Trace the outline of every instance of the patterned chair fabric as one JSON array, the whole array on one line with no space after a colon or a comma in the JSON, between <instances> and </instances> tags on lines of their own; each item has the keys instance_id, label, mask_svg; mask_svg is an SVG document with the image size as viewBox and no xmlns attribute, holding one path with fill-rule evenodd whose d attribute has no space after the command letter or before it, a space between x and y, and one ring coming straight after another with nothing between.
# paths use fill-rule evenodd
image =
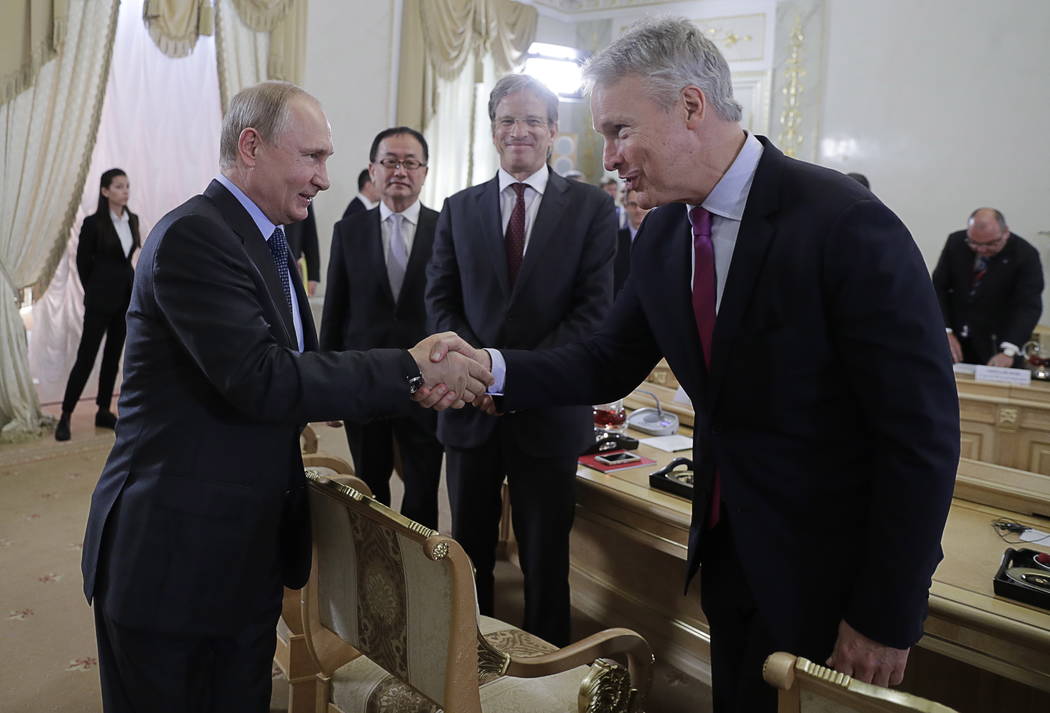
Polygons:
<instances>
[{"instance_id":1,"label":"patterned chair fabric","mask_svg":"<svg viewBox=\"0 0 1050 713\"><path fill-rule=\"evenodd\" d=\"M499 620L478 616L469 561L457 543L410 521L357 491L313 473L310 477L310 503L314 527L315 566L311 581L303 595L307 641L318 660L330 705L344 713L434 713L446 705L487 713L509 713L541 711L573 713L584 710L593 696L588 692L580 708L580 686L604 688L603 695L621 701L612 708L603 702L602 712L635 710L647 691L651 653L641 636L625 630L610 630L607 635L595 635L590 659L574 653L559 666L557 648ZM633 691L625 669L613 664L614 675L603 677L612 661L595 668L584 664L601 656L626 652L637 680ZM341 654L324 654L337 645L345 647ZM485 656L479 667L479 646Z\"/></svg>"}]
</instances>

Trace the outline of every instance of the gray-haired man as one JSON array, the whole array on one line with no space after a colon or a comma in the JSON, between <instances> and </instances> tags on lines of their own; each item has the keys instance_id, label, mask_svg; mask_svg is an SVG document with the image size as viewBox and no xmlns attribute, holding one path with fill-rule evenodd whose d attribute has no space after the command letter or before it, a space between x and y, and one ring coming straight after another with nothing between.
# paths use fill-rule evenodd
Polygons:
<instances>
[{"instance_id":1,"label":"gray-haired man","mask_svg":"<svg viewBox=\"0 0 1050 713\"><path fill-rule=\"evenodd\" d=\"M605 324L582 343L543 352L490 351L505 410L561 403L600 403L624 396L665 356L694 405L694 498L687 575L701 571L701 602L710 624L715 711L774 711L776 695L761 679L762 662L771 651L785 649L882 685L900 682L909 649L921 636L930 579L941 556L939 542L951 497L959 447L957 395L935 297L921 255L899 219L859 184L839 173L787 158L767 140L743 131L727 64L701 30L684 19L645 23L596 55L585 72L593 84L591 105L595 128L605 137L604 167L617 171L642 207L661 206L649 214L633 245L631 272Z\"/></svg>"},{"instance_id":2,"label":"gray-haired man","mask_svg":"<svg viewBox=\"0 0 1050 713\"><path fill-rule=\"evenodd\" d=\"M319 352L304 288L289 257L282 225L304 219L314 195L329 187L326 162L333 150L329 125L318 101L294 85L269 81L235 95L224 121L220 146L222 173L205 190L162 218L152 232L140 260L128 315L128 335L116 441L93 494L82 558L85 594L94 604L105 711L201 712L268 711L272 660L283 586L301 588L310 570L310 529L298 435L305 422L343 418L361 420L393 412L411 396L432 407L456 406L482 392L487 372L462 354L453 354L448 370L436 371L430 357L434 348L474 351L454 335L434 335L410 349L378 349L367 352Z\"/></svg>"}]
</instances>

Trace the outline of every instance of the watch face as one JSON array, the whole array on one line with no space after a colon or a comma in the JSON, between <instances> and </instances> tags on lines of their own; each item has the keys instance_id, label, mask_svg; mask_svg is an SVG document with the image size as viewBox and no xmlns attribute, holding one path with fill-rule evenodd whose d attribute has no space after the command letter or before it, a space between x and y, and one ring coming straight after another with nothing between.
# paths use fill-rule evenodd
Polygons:
<instances>
[{"instance_id":1,"label":"watch face","mask_svg":"<svg viewBox=\"0 0 1050 713\"><path fill-rule=\"evenodd\" d=\"M423 376L421 374L413 377L407 377L409 388L409 393L414 394L423 386L424 382Z\"/></svg>"}]
</instances>

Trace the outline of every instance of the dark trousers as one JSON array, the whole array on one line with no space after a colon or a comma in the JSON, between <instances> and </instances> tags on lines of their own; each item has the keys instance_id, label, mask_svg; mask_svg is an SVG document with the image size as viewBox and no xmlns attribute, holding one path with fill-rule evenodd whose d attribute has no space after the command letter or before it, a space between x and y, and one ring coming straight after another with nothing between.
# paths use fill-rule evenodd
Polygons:
<instances>
[{"instance_id":1,"label":"dark trousers","mask_svg":"<svg viewBox=\"0 0 1050 713\"><path fill-rule=\"evenodd\" d=\"M446 448L447 458L446 468L454 537L464 548L475 566L479 609L482 614L492 615L494 604L494 566L501 506L501 487L505 477L508 483L512 509L512 524L518 545L520 565L524 576L524 629L557 646L564 646L570 642L569 542L575 507L574 488L577 461L575 457L540 458L524 452L517 446L512 436L499 430L482 446L470 449Z\"/></svg>"},{"instance_id":2,"label":"dark trousers","mask_svg":"<svg viewBox=\"0 0 1050 713\"><path fill-rule=\"evenodd\" d=\"M356 474L368 484L377 500L389 506L391 502L389 481L394 468L394 447L396 442L400 454L404 481L404 495L401 506L401 514L431 529L438 529L438 497L443 449L435 436L436 424L425 424L415 418L407 417L372 422L364 425L346 423L347 439L353 459Z\"/></svg>"},{"instance_id":3,"label":"dark trousers","mask_svg":"<svg viewBox=\"0 0 1050 713\"><path fill-rule=\"evenodd\" d=\"M100 409L109 410L112 399L119 362L126 335L126 316L127 306L121 309L107 311L87 306L85 310L83 330L75 362L69 377L62 404L62 411L68 413L73 411L82 393L94 364L103 336L106 338L99 375L99 384L96 402Z\"/></svg>"},{"instance_id":4,"label":"dark trousers","mask_svg":"<svg viewBox=\"0 0 1050 713\"><path fill-rule=\"evenodd\" d=\"M784 640L772 631L757 606L735 547L727 514L723 509L718 526L703 535L700 546L701 605L710 626L711 645L713 713L776 713L777 690L763 680L762 671L765 660L774 651L784 651L807 658L822 666L831 653L837 633L838 616L830 611L826 620L803 625L798 640Z\"/></svg>"},{"instance_id":5,"label":"dark trousers","mask_svg":"<svg viewBox=\"0 0 1050 713\"><path fill-rule=\"evenodd\" d=\"M232 637L206 637L184 636L131 629L118 624L103 612L103 602L96 596L94 607L104 713L267 713L270 707L272 668L276 639L275 629L280 611L276 610L270 615L261 617L248 628Z\"/></svg>"}]
</instances>

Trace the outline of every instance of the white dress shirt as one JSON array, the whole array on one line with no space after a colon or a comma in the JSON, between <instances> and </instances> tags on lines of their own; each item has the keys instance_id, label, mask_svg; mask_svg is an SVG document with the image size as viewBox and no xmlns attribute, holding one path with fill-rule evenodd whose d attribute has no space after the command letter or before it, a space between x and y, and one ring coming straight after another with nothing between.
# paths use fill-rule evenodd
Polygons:
<instances>
[{"instance_id":1,"label":"white dress shirt","mask_svg":"<svg viewBox=\"0 0 1050 713\"><path fill-rule=\"evenodd\" d=\"M261 210L240 188L224 175L220 174L215 179L228 189L238 201L247 211L264 238L268 242L277 226L270 221ZM291 301L293 322L298 349L301 353L304 349L303 326L298 303L297 294L294 288L294 279L289 275L292 298ZM290 264L289 273L294 268ZM279 297L283 298L283 294Z\"/></svg>"},{"instance_id":2,"label":"white dress shirt","mask_svg":"<svg viewBox=\"0 0 1050 713\"><path fill-rule=\"evenodd\" d=\"M711 228L716 272L716 313L720 305L747 199L763 149L762 144L749 132L741 149L734 161L701 205L712 214ZM491 372L496 382L488 388L487 393L497 395L502 394L506 373L506 365L501 353L495 349L488 349L492 363ZM695 254L691 247L691 264L690 292L695 271ZM686 205L687 218L692 222L689 212L696 206Z\"/></svg>"},{"instance_id":3,"label":"white dress shirt","mask_svg":"<svg viewBox=\"0 0 1050 713\"><path fill-rule=\"evenodd\" d=\"M121 244L125 257L129 256L133 243L133 238L130 226L130 219L128 211L125 209L119 217L110 211L111 220Z\"/></svg>"},{"instance_id":4,"label":"white dress shirt","mask_svg":"<svg viewBox=\"0 0 1050 713\"><path fill-rule=\"evenodd\" d=\"M544 193L549 179L549 169L545 163L541 168L522 182L528 186L524 192L525 216L525 243L523 249L523 255L527 251L533 226ZM502 235L506 235L507 227L517 200L517 193L510 185L520 182L501 167L498 172Z\"/></svg>"},{"instance_id":5,"label":"white dress shirt","mask_svg":"<svg viewBox=\"0 0 1050 713\"><path fill-rule=\"evenodd\" d=\"M402 217L401 232L406 248L406 254L410 256L414 242L414 236L418 222L421 207L421 203L418 199L401 213ZM391 223L390 217L395 213L384 202L380 202L380 218L381 236L385 263L389 268L390 258L390 245Z\"/></svg>"},{"instance_id":6,"label":"white dress shirt","mask_svg":"<svg viewBox=\"0 0 1050 713\"><path fill-rule=\"evenodd\" d=\"M707 196L702 205L711 215L711 229L716 271L716 314L719 309L749 191L764 147L753 134L748 133L745 141L734 162ZM695 250L691 249L691 268L690 289L695 275ZM686 204L687 219L693 225L689 212L696 206Z\"/></svg>"}]
</instances>

